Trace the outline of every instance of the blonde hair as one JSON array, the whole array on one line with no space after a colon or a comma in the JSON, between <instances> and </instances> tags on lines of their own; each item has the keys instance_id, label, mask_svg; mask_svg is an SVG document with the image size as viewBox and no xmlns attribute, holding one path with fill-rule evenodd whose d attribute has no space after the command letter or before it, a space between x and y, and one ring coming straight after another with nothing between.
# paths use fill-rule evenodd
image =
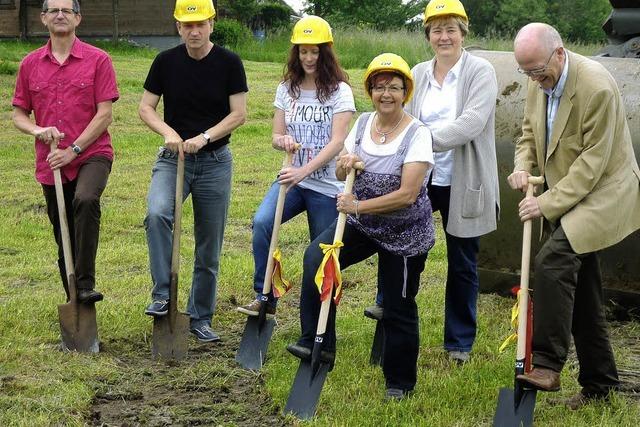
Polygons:
<instances>
[{"instance_id":1,"label":"blonde hair","mask_svg":"<svg viewBox=\"0 0 640 427\"><path fill-rule=\"evenodd\" d=\"M445 25L452 21L456 23L460 29L463 37L466 37L469 32L469 27L467 21L461 17L457 15L447 15L443 16L440 16L433 18L426 22L424 26L425 34L428 41L430 29L434 26Z\"/></svg>"}]
</instances>

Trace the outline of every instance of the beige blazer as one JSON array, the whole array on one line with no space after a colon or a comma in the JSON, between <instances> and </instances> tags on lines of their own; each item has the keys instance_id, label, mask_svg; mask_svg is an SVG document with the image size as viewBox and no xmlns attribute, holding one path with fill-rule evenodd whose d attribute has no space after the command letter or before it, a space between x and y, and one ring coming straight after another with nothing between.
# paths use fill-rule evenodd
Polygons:
<instances>
[{"instance_id":1,"label":"beige blazer","mask_svg":"<svg viewBox=\"0 0 640 427\"><path fill-rule=\"evenodd\" d=\"M640 173L633 148L622 99L614 79L602 65L592 60L567 51L569 69L566 83L555 119L549 144L545 151L547 97L536 82L529 82L522 129L523 134L516 145L514 171L523 170L533 173L536 167L545 178L548 189L537 198L545 219L554 223L559 220L575 253L593 252L613 245L640 227Z\"/></svg>"}]
</instances>

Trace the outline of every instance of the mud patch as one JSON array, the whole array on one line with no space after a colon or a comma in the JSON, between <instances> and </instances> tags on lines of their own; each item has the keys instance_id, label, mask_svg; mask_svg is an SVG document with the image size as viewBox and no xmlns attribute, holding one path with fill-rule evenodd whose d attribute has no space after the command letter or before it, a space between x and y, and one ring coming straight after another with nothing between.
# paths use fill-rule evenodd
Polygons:
<instances>
[{"instance_id":1,"label":"mud patch","mask_svg":"<svg viewBox=\"0 0 640 427\"><path fill-rule=\"evenodd\" d=\"M190 338L188 357L179 363L169 364L152 360L148 345L123 339L108 341L102 344L101 351L112 356L119 369L119 376L96 379L94 383L95 396L87 424L95 426L165 426L174 425L193 426L197 425L280 426L288 425L280 414L280 409L266 396L263 375L239 369L234 361L234 354L239 342L233 339L214 344L202 344ZM229 337L236 336L232 331L228 331Z\"/></svg>"},{"instance_id":2,"label":"mud patch","mask_svg":"<svg viewBox=\"0 0 640 427\"><path fill-rule=\"evenodd\" d=\"M503 91L501 93L502 96L506 96L505 97L510 95L520 87L520 84L517 82L515 81L509 85L507 85Z\"/></svg>"}]
</instances>

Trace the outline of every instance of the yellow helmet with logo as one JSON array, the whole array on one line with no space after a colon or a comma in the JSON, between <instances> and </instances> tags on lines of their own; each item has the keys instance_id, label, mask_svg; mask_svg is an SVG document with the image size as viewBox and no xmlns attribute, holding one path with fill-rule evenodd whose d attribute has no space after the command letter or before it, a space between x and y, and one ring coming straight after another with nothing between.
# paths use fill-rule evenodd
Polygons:
<instances>
[{"instance_id":1,"label":"yellow helmet with logo","mask_svg":"<svg viewBox=\"0 0 640 427\"><path fill-rule=\"evenodd\" d=\"M431 19L439 16L454 15L461 17L468 25L468 18L463 5L460 0L431 0L427 5L425 10L423 23L426 24Z\"/></svg>"},{"instance_id":2,"label":"yellow helmet with logo","mask_svg":"<svg viewBox=\"0 0 640 427\"><path fill-rule=\"evenodd\" d=\"M414 87L413 79L410 67L404 59L398 55L391 53L384 53L377 56L372 60L367 69L364 76L364 83L366 92L371 96L370 79L373 76L381 72L394 72L404 76L405 80L406 96L405 94L404 103L408 103L412 96Z\"/></svg>"},{"instance_id":3,"label":"yellow helmet with logo","mask_svg":"<svg viewBox=\"0 0 640 427\"><path fill-rule=\"evenodd\" d=\"M176 0L174 12L174 18L180 22L195 22L204 21L215 17L216 13L212 0Z\"/></svg>"},{"instance_id":4,"label":"yellow helmet with logo","mask_svg":"<svg viewBox=\"0 0 640 427\"><path fill-rule=\"evenodd\" d=\"M297 22L294 27L292 32L291 41L292 44L310 44L333 43L332 31L330 26L327 21L317 16L312 15L308 15Z\"/></svg>"}]
</instances>

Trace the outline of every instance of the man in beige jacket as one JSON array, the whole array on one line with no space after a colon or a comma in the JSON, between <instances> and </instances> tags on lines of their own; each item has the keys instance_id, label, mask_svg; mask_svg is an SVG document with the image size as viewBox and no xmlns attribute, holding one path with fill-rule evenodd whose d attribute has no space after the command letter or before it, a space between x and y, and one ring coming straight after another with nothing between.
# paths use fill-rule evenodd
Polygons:
<instances>
[{"instance_id":1,"label":"man in beige jacket","mask_svg":"<svg viewBox=\"0 0 640 427\"><path fill-rule=\"evenodd\" d=\"M581 392L567 401L569 407L576 409L591 399L607 397L619 384L614 357L609 341L602 301L601 276L597 251L613 245L640 227L640 173L633 149L622 100L614 79L601 64L564 49L560 35L554 28L546 24L534 23L522 27L514 41L514 53L520 72L530 77L521 137L516 146L514 171L507 179L513 189L526 190L528 176L536 170L545 177L544 191L538 196L523 199L519 206L519 214L522 221L543 217L550 235L535 258L533 360L534 370L517 378L544 392L560 389L560 372L565 364L572 334L575 343L580 369L578 380L582 387Z\"/></svg>"}]
</instances>

